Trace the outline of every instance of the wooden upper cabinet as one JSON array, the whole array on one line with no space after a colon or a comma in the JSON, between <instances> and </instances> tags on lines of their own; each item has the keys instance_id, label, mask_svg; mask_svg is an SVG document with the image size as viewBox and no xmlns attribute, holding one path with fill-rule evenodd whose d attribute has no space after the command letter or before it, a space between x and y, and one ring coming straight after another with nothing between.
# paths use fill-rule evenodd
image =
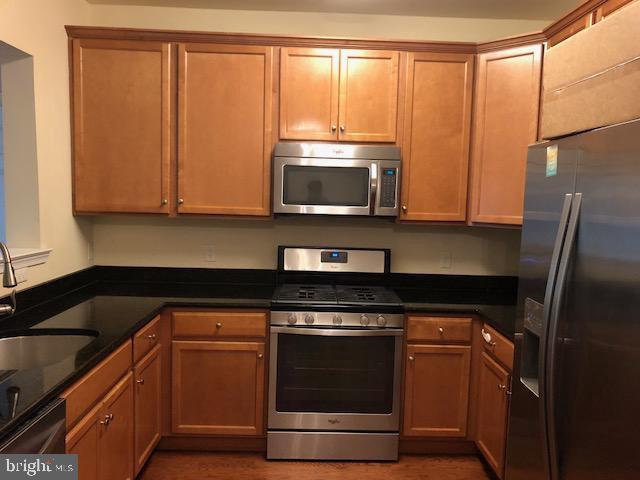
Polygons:
<instances>
[{"instance_id":1,"label":"wooden upper cabinet","mask_svg":"<svg viewBox=\"0 0 640 480\"><path fill-rule=\"evenodd\" d=\"M340 52L336 49L306 48L282 48L280 60L280 138L285 139L320 140L337 140Z\"/></svg>"},{"instance_id":2,"label":"wooden upper cabinet","mask_svg":"<svg viewBox=\"0 0 640 480\"><path fill-rule=\"evenodd\" d=\"M507 428L510 381L510 374L489 356L483 352L481 358L477 398L477 434L476 444L499 478L503 477L504 470Z\"/></svg>"},{"instance_id":3,"label":"wooden upper cabinet","mask_svg":"<svg viewBox=\"0 0 640 480\"><path fill-rule=\"evenodd\" d=\"M404 415L403 435L425 437L466 437L468 411L471 350L471 346L443 345L408 345L405 378Z\"/></svg>"},{"instance_id":4,"label":"wooden upper cabinet","mask_svg":"<svg viewBox=\"0 0 640 480\"><path fill-rule=\"evenodd\" d=\"M74 39L72 45L72 69L74 212L81 213L120 212L168 213L170 148L170 48L169 43L88 39Z\"/></svg>"},{"instance_id":5,"label":"wooden upper cabinet","mask_svg":"<svg viewBox=\"0 0 640 480\"><path fill-rule=\"evenodd\" d=\"M273 47L205 44L179 44L179 94L178 213L266 216L270 213L270 160L272 143Z\"/></svg>"},{"instance_id":6,"label":"wooden upper cabinet","mask_svg":"<svg viewBox=\"0 0 640 480\"><path fill-rule=\"evenodd\" d=\"M473 128L474 132L471 159L472 179L470 209L470 222L477 223L522 225L525 177L528 145L536 142L538 129L542 50L542 45L532 45L478 55L478 61Z\"/></svg>"},{"instance_id":7,"label":"wooden upper cabinet","mask_svg":"<svg viewBox=\"0 0 640 480\"><path fill-rule=\"evenodd\" d=\"M466 221L467 187L472 100L474 55L461 54L422 53L408 53L408 69L404 114L402 199L401 220L430 221Z\"/></svg>"},{"instance_id":8,"label":"wooden upper cabinet","mask_svg":"<svg viewBox=\"0 0 640 480\"><path fill-rule=\"evenodd\" d=\"M280 139L374 142L395 142L397 126L400 53L391 51L306 48L281 48L280 103Z\"/></svg>"},{"instance_id":9,"label":"wooden upper cabinet","mask_svg":"<svg viewBox=\"0 0 640 480\"><path fill-rule=\"evenodd\" d=\"M369 142L394 142L396 138L399 76L399 52L370 50L342 50L340 54L341 60L340 77L339 124L339 139L346 141Z\"/></svg>"}]
</instances>

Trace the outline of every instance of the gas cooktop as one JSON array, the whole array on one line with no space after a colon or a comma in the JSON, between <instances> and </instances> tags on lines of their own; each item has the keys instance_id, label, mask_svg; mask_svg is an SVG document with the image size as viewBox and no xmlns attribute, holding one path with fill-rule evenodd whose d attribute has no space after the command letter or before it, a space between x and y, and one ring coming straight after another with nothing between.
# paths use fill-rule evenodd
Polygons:
<instances>
[{"instance_id":1,"label":"gas cooktop","mask_svg":"<svg viewBox=\"0 0 640 480\"><path fill-rule=\"evenodd\" d=\"M391 290L381 286L357 286L320 284L316 285L310 284L287 284L277 287L272 302L278 304L301 305L301 306L312 305L365 306L369 307L376 306L403 306L400 298Z\"/></svg>"}]
</instances>

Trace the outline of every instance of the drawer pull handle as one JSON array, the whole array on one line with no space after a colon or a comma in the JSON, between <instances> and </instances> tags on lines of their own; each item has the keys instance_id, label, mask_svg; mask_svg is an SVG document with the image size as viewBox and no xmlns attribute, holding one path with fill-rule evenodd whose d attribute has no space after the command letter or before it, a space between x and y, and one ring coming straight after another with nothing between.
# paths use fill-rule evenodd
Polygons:
<instances>
[{"instance_id":1,"label":"drawer pull handle","mask_svg":"<svg viewBox=\"0 0 640 480\"><path fill-rule=\"evenodd\" d=\"M143 385L145 382L143 378L139 378L141 379L136 380L136 384L137 383L141 385Z\"/></svg>"},{"instance_id":2,"label":"drawer pull handle","mask_svg":"<svg viewBox=\"0 0 640 480\"><path fill-rule=\"evenodd\" d=\"M441 335L445 334L444 333L444 330L441 326L440 328L439 326L438 331L440 334Z\"/></svg>"},{"instance_id":3,"label":"drawer pull handle","mask_svg":"<svg viewBox=\"0 0 640 480\"><path fill-rule=\"evenodd\" d=\"M153 334L148 334L146 338L151 341L155 341L157 339L157 335L155 333Z\"/></svg>"},{"instance_id":4,"label":"drawer pull handle","mask_svg":"<svg viewBox=\"0 0 640 480\"><path fill-rule=\"evenodd\" d=\"M216 324L216 328L219 329L221 329L223 325L221 322L217 322Z\"/></svg>"},{"instance_id":5,"label":"drawer pull handle","mask_svg":"<svg viewBox=\"0 0 640 480\"><path fill-rule=\"evenodd\" d=\"M107 414L106 416L105 414L104 420L100 421L99 423L106 426L112 421L114 417L113 414Z\"/></svg>"},{"instance_id":6,"label":"drawer pull handle","mask_svg":"<svg viewBox=\"0 0 640 480\"><path fill-rule=\"evenodd\" d=\"M485 331L484 328L481 331L483 339L484 339L485 343L492 347L495 347L496 343L492 341L492 339L491 334Z\"/></svg>"},{"instance_id":7,"label":"drawer pull handle","mask_svg":"<svg viewBox=\"0 0 640 480\"><path fill-rule=\"evenodd\" d=\"M415 359L415 357L414 356L410 356L407 358L411 361L414 361Z\"/></svg>"}]
</instances>

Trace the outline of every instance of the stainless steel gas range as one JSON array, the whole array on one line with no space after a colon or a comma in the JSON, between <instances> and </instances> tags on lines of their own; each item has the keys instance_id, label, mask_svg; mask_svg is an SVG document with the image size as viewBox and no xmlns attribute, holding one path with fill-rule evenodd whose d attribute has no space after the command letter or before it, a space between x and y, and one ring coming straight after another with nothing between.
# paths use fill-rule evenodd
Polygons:
<instances>
[{"instance_id":1,"label":"stainless steel gas range","mask_svg":"<svg viewBox=\"0 0 640 480\"><path fill-rule=\"evenodd\" d=\"M272 302L270 333L269 400L267 455L268 459L397 460L398 455L403 309L400 299L383 285L389 272L390 252L386 250L279 247L279 284Z\"/></svg>"}]
</instances>

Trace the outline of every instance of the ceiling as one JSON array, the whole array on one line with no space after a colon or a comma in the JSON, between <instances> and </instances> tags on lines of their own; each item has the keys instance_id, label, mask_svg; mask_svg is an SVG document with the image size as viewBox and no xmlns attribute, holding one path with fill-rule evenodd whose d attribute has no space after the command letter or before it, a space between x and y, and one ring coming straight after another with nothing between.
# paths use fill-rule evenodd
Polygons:
<instances>
[{"instance_id":1,"label":"ceiling","mask_svg":"<svg viewBox=\"0 0 640 480\"><path fill-rule=\"evenodd\" d=\"M156 6L242 10L320 12L341 13L372 14L418 16L511 19L544 20L556 20L579 4L584 0L86 0L90 3L98 4Z\"/></svg>"}]
</instances>

